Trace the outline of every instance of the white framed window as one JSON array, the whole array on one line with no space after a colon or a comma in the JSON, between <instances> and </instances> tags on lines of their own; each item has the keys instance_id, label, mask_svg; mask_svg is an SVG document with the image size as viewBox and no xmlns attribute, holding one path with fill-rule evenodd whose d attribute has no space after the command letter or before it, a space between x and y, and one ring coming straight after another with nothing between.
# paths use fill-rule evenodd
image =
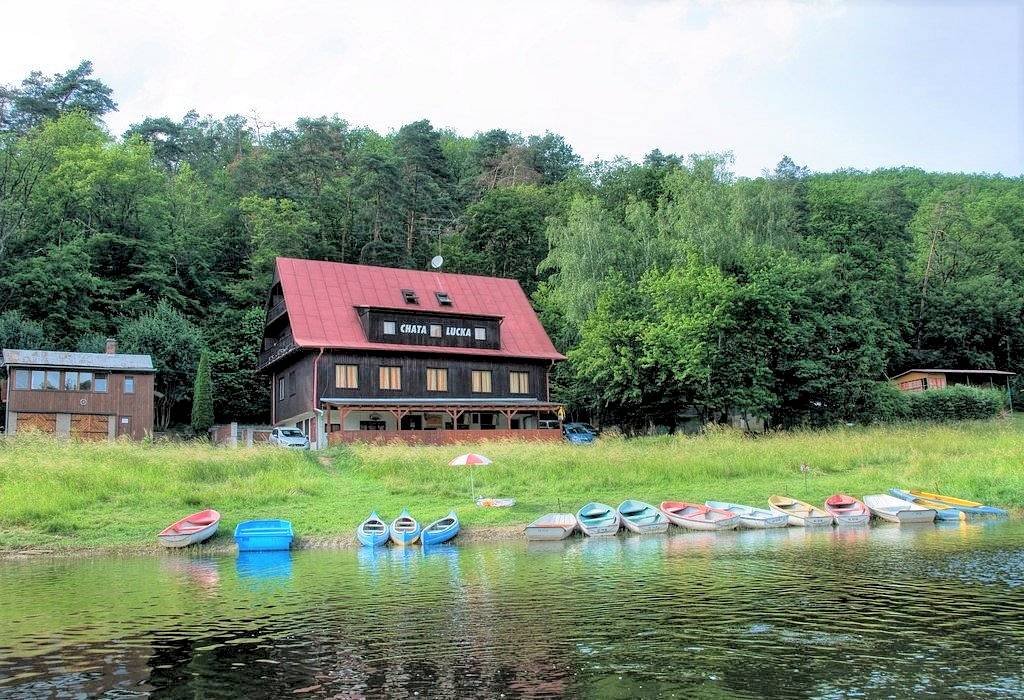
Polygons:
<instances>
[{"instance_id":1,"label":"white framed window","mask_svg":"<svg viewBox=\"0 0 1024 700\"><path fill-rule=\"evenodd\" d=\"M486 340L486 329L481 327L475 327L474 330L474 339L478 341L482 341Z\"/></svg>"},{"instance_id":2,"label":"white framed window","mask_svg":"<svg viewBox=\"0 0 1024 700\"><path fill-rule=\"evenodd\" d=\"M394 321L383 321L383 335L394 335L396 332L396 325Z\"/></svg>"},{"instance_id":3,"label":"white framed window","mask_svg":"<svg viewBox=\"0 0 1024 700\"><path fill-rule=\"evenodd\" d=\"M430 324L430 337L435 338L442 338L442 326L439 324Z\"/></svg>"}]
</instances>

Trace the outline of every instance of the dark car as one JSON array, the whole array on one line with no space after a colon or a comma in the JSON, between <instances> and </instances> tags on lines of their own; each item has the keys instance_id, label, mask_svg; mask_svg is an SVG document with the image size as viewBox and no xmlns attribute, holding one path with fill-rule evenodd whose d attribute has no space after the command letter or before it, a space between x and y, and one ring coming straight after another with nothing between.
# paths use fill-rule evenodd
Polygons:
<instances>
[{"instance_id":1,"label":"dark car","mask_svg":"<svg viewBox=\"0 0 1024 700\"><path fill-rule=\"evenodd\" d=\"M568 429L570 427L581 428L589 432L595 436L599 436L601 431L588 423L582 422L570 422L564 424L564 429Z\"/></svg>"},{"instance_id":2,"label":"dark car","mask_svg":"<svg viewBox=\"0 0 1024 700\"><path fill-rule=\"evenodd\" d=\"M581 445L584 444L591 444L595 442L596 438L595 434L577 424L570 424L565 426L564 433L567 441L573 444Z\"/></svg>"}]
</instances>

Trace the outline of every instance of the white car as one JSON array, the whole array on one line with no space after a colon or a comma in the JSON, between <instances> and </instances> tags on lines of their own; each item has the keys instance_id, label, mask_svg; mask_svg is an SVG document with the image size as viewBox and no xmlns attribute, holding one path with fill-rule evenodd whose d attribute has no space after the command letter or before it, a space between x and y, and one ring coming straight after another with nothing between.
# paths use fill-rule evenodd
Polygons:
<instances>
[{"instance_id":1,"label":"white car","mask_svg":"<svg viewBox=\"0 0 1024 700\"><path fill-rule=\"evenodd\" d=\"M309 441L302 431L296 428L273 428L268 441L272 444L284 447L304 449L309 449Z\"/></svg>"}]
</instances>

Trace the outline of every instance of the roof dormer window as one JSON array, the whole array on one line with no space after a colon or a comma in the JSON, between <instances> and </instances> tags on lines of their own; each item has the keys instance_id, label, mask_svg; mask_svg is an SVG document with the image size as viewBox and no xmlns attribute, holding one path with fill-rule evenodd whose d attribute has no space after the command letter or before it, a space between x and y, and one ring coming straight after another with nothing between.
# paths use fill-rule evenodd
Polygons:
<instances>
[{"instance_id":1,"label":"roof dormer window","mask_svg":"<svg viewBox=\"0 0 1024 700\"><path fill-rule=\"evenodd\" d=\"M407 304L418 304L419 302L418 298L414 290L408 289L403 289L402 294L404 299Z\"/></svg>"},{"instance_id":2,"label":"roof dormer window","mask_svg":"<svg viewBox=\"0 0 1024 700\"><path fill-rule=\"evenodd\" d=\"M448 293L444 292L435 292L436 297L439 304L443 306L450 306L454 303Z\"/></svg>"}]
</instances>

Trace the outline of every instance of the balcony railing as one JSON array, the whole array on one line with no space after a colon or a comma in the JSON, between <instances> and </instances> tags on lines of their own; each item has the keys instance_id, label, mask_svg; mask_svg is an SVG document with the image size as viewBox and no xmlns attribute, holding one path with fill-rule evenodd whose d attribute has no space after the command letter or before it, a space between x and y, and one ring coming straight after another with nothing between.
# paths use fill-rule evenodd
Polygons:
<instances>
[{"instance_id":1,"label":"balcony railing","mask_svg":"<svg viewBox=\"0 0 1024 700\"><path fill-rule=\"evenodd\" d=\"M271 307L267 315L266 324L268 325L284 314L287 310L284 298L283 298Z\"/></svg>"},{"instance_id":2,"label":"balcony railing","mask_svg":"<svg viewBox=\"0 0 1024 700\"><path fill-rule=\"evenodd\" d=\"M266 348L259 354L258 365L258 369L262 370L286 355L299 348L294 341L293 336L289 333L276 340L274 344Z\"/></svg>"}]
</instances>

